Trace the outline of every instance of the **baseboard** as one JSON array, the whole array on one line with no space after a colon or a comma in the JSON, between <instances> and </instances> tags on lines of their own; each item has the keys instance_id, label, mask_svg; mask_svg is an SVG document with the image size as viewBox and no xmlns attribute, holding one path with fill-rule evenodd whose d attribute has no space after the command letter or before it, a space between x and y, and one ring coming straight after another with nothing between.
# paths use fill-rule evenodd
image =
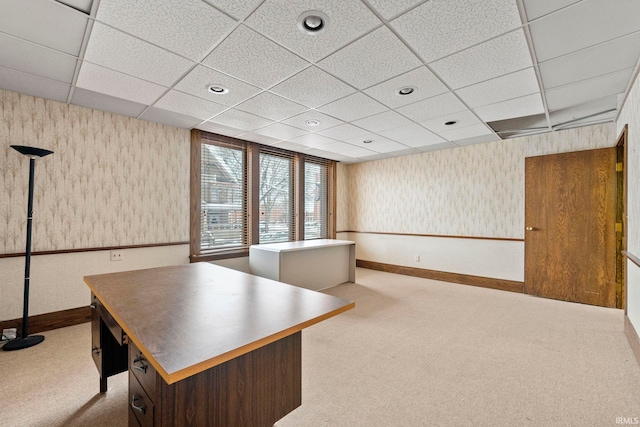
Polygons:
<instances>
[{"instance_id":1,"label":"baseboard","mask_svg":"<svg viewBox=\"0 0 640 427\"><path fill-rule=\"evenodd\" d=\"M520 293L524 293L524 283L515 281L477 276L454 273L425 269L395 265L357 259L356 266L369 269L399 274L429 279L488 288L508 291Z\"/></svg>"},{"instance_id":2,"label":"baseboard","mask_svg":"<svg viewBox=\"0 0 640 427\"><path fill-rule=\"evenodd\" d=\"M636 360L640 365L640 338L636 330L627 315L624 316L625 321L625 325L624 330L631 347L636 358Z\"/></svg>"},{"instance_id":3,"label":"baseboard","mask_svg":"<svg viewBox=\"0 0 640 427\"><path fill-rule=\"evenodd\" d=\"M87 306L75 308L38 315L29 316L28 321L28 330L29 334L38 333L60 328L79 324L91 321L91 308ZM0 321L0 330L10 328L18 328L18 336L20 336L22 329L22 318L9 320Z\"/></svg>"}]
</instances>

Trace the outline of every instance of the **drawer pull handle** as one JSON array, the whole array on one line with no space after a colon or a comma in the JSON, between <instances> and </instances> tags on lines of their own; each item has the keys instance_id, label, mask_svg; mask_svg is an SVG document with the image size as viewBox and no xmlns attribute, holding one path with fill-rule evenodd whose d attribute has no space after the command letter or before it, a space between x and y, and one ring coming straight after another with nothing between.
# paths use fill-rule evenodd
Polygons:
<instances>
[{"instance_id":1,"label":"drawer pull handle","mask_svg":"<svg viewBox=\"0 0 640 427\"><path fill-rule=\"evenodd\" d=\"M96 309L97 308L97 304L95 303L91 303L90 306L92 309Z\"/></svg>"},{"instance_id":2,"label":"drawer pull handle","mask_svg":"<svg viewBox=\"0 0 640 427\"><path fill-rule=\"evenodd\" d=\"M101 351L101 349L97 347L93 347L92 349L92 353L98 355Z\"/></svg>"},{"instance_id":3,"label":"drawer pull handle","mask_svg":"<svg viewBox=\"0 0 640 427\"><path fill-rule=\"evenodd\" d=\"M132 397L131 405L132 409L142 414L146 414L146 408L143 403L141 406L136 405L136 401L141 400L143 399L136 393L134 393Z\"/></svg>"},{"instance_id":4,"label":"drawer pull handle","mask_svg":"<svg viewBox=\"0 0 640 427\"><path fill-rule=\"evenodd\" d=\"M142 355L139 355L134 358L132 366L133 368L146 374L148 365L144 363L144 358L143 360ZM141 365L136 365L136 363L138 363Z\"/></svg>"}]
</instances>

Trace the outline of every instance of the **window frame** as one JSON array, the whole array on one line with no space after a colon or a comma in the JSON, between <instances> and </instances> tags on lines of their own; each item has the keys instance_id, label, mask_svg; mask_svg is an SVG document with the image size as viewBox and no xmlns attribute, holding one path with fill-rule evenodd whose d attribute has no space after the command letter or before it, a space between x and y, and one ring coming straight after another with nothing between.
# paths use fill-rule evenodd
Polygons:
<instances>
[{"instance_id":1,"label":"window frame","mask_svg":"<svg viewBox=\"0 0 640 427\"><path fill-rule=\"evenodd\" d=\"M259 207L260 153L270 154L279 153L293 160L292 207L291 241L304 240L304 225L305 215L304 202L305 162L327 164L327 222L328 238L336 238L336 220L335 216L336 206L336 161L315 157L231 137L193 129L191 133L190 192L190 262L210 261L249 256L249 246L259 243L259 230L260 212ZM203 143L215 145L242 147L246 148L245 163L245 228L245 241L243 246L202 251L200 239L201 223L201 151Z\"/></svg>"}]
</instances>

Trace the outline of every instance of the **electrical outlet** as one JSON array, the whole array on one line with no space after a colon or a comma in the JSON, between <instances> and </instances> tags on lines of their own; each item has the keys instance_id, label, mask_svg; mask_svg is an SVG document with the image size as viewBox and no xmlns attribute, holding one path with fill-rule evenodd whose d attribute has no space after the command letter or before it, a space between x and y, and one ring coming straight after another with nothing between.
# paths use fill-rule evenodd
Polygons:
<instances>
[{"instance_id":1,"label":"electrical outlet","mask_svg":"<svg viewBox=\"0 0 640 427\"><path fill-rule=\"evenodd\" d=\"M3 337L3 341L4 339L11 340L16 339L17 333L17 328L10 328L6 329L3 329L2 333Z\"/></svg>"},{"instance_id":2,"label":"electrical outlet","mask_svg":"<svg viewBox=\"0 0 640 427\"><path fill-rule=\"evenodd\" d=\"M418 262L420 261L420 255L416 255L415 257L415 261Z\"/></svg>"},{"instance_id":3,"label":"electrical outlet","mask_svg":"<svg viewBox=\"0 0 640 427\"><path fill-rule=\"evenodd\" d=\"M110 251L110 260L113 261L122 261L123 259L123 252L121 251Z\"/></svg>"}]
</instances>

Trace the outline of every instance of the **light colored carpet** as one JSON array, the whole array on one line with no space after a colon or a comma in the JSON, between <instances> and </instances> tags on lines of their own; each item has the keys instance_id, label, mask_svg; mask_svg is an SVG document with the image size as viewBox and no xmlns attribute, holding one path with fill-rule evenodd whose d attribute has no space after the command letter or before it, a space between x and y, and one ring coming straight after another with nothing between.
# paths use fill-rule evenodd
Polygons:
<instances>
[{"instance_id":1,"label":"light colored carpet","mask_svg":"<svg viewBox=\"0 0 640 427\"><path fill-rule=\"evenodd\" d=\"M356 308L303 331L303 405L275 424L279 427L376 426L615 426L617 417L640 417L640 370L624 334L623 311L535 298L524 295L358 269L356 283L331 288L327 293L356 301ZM0 426L126 426L127 373L110 378L107 395L98 395L98 375L90 356L90 328L87 324L45 333L46 342L31 349L14 352L0 352Z\"/></svg>"}]
</instances>

